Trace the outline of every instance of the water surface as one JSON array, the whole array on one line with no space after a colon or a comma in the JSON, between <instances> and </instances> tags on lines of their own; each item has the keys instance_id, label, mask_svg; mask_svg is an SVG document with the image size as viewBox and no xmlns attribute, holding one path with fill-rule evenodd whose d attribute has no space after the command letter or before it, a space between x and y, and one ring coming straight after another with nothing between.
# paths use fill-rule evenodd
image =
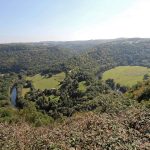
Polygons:
<instances>
[{"instance_id":1,"label":"water surface","mask_svg":"<svg viewBox=\"0 0 150 150\"><path fill-rule=\"evenodd\" d=\"M11 102L13 106L16 106L17 94L17 88L14 86L11 92L11 97L10 95L11 99Z\"/></svg>"}]
</instances>

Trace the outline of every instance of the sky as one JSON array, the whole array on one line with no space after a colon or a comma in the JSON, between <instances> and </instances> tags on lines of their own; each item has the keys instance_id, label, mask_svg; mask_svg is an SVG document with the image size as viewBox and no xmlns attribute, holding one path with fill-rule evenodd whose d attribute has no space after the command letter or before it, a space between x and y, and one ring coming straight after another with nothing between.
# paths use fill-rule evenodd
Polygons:
<instances>
[{"instance_id":1,"label":"sky","mask_svg":"<svg viewBox=\"0 0 150 150\"><path fill-rule=\"evenodd\" d=\"M53 41L71 41L75 40L108 39L125 37L126 38L137 37L146 38L150 38L150 0L0 0L0 43L23 42Z\"/></svg>"}]
</instances>

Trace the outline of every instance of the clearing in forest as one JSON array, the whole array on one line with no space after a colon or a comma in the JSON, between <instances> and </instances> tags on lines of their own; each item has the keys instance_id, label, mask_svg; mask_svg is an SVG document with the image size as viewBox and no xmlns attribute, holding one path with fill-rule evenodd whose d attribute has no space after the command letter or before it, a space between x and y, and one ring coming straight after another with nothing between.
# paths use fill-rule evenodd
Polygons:
<instances>
[{"instance_id":1,"label":"clearing in forest","mask_svg":"<svg viewBox=\"0 0 150 150\"><path fill-rule=\"evenodd\" d=\"M103 73L103 80L112 79L114 79L115 82L120 84L123 85L131 87L131 86L135 85L138 81L142 81L145 74L149 74L150 76L150 69L146 67L138 66L118 66L120 67L116 67L107 71Z\"/></svg>"},{"instance_id":2,"label":"clearing in forest","mask_svg":"<svg viewBox=\"0 0 150 150\"><path fill-rule=\"evenodd\" d=\"M26 80L30 80L32 81L35 88L38 89L45 90L43 89L58 88L60 86L60 82L64 80L65 76L65 73L63 72L61 73L57 73L59 74L53 75L53 76L49 78L44 76L42 76L39 74L36 75L31 77L27 77Z\"/></svg>"}]
</instances>

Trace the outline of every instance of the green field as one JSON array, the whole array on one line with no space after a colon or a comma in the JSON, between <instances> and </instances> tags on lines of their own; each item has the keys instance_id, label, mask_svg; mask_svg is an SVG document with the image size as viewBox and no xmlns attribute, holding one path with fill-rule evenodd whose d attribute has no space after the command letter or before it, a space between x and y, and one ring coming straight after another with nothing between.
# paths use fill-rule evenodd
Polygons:
<instances>
[{"instance_id":1,"label":"green field","mask_svg":"<svg viewBox=\"0 0 150 150\"><path fill-rule=\"evenodd\" d=\"M42 76L39 74L36 75L32 77L27 77L26 80L30 80L32 81L35 88L38 89L42 89L40 90L54 88L58 88L61 81L63 81L65 77L65 73L63 72L58 74L51 76L53 77L48 78L44 76Z\"/></svg>"},{"instance_id":2,"label":"green field","mask_svg":"<svg viewBox=\"0 0 150 150\"><path fill-rule=\"evenodd\" d=\"M134 85L139 81L142 81L143 80L143 76L146 74L150 74L150 69L146 67L136 66L121 66L114 68L107 71L103 73L103 80L112 79L114 79L115 82L121 84L121 85L130 86L130 87Z\"/></svg>"},{"instance_id":3,"label":"green field","mask_svg":"<svg viewBox=\"0 0 150 150\"><path fill-rule=\"evenodd\" d=\"M23 88L22 91L21 95L22 93L22 97L24 97L26 93L30 91L30 88Z\"/></svg>"},{"instance_id":4,"label":"green field","mask_svg":"<svg viewBox=\"0 0 150 150\"><path fill-rule=\"evenodd\" d=\"M79 83L79 90L83 92L85 92L87 87L86 87L85 83L87 82L83 81Z\"/></svg>"}]
</instances>

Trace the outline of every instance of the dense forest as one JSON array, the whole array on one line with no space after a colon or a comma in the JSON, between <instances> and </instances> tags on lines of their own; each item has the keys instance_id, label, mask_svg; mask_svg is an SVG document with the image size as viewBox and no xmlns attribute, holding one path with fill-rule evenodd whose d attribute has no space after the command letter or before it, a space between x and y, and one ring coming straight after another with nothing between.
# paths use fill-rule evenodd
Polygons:
<instances>
[{"instance_id":1,"label":"dense forest","mask_svg":"<svg viewBox=\"0 0 150 150\"><path fill-rule=\"evenodd\" d=\"M106 67L110 67L111 68L115 66L125 66L129 65L140 66L144 66L149 67L150 65L150 59L149 61L150 55L150 40L148 39L122 39L118 40L101 44L95 47L93 51L89 53L90 57L91 57L99 63L103 70L104 67L104 70L109 69Z\"/></svg>"},{"instance_id":2,"label":"dense forest","mask_svg":"<svg viewBox=\"0 0 150 150\"><path fill-rule=\"evenodd\" d=\"M106 150L111 149L149 149L149 132L150 128L149 124L150 92L150 78L148 74L144 74L143 81L138 83L131 87L124 86L117 83L111 78L105 81L101 79L103 72L117 66L141 66L150 67L150 39L145 39L135 38L133 39L97 40L86 41L54 42L3 44L0 45L0 126L6 130L0 130L0 135L2 135L2 141L0 141L0 146L7 150L7 146L11 149L34 149L61 149L96 149L98 148ZM14 87L17 91L16 105L11 104L11 94ZM44 89L40 87L38 83L46 84ZM64 77L59 78L58 73L63 73ZM50 84L54 84L54 88L48 88ZM13 133L13 137L8 133ZM22 135L19 140L18 135Z\"/></svg>"},{"instance_id":3,"label":"dense forest","mask_svg":"<svg viewBox=\"0 0 150 150\"><path fill-rule=\"evenodd\" d=\"M63 62L70 57L69 52L62 49L61 50L57 47L53 47L49 46L50 47L39 45L39 46L35 44L11 44L9 45L0 45L0 57L1 55L0 64L0 71L3 73L13 72L17 72L18 73L22 71L26 71L30 74L39 72L47 69L50 68L53 70L53 66L57 71L57 66L62 65L63 65Z\"/></svg>"},{"instance_id":4,"label":"dense forest","mask_svg":"<svg viewBox=\"0 0 150 150\"><path fill-rule=\"evenodd\" d=\"M132 39L125 39L109 40L105 40L70 42L47 42L20 44L12 44L0 45L0 57L1 55L0 64L0 71L4 73L26 71L31 74L41 72L48 69L51 73L54 70L63 71L66 69L70 69L76 66L85 68L85 63L87 68L91 69L95 66L96 72L102 72L111 68L115 66L134 65L144 66L149 67L150 65L149 59L150 57L150 39L141 39L136 38ZM72 64L72 66L69 65Z\"/></svg>"}]
</instances>

